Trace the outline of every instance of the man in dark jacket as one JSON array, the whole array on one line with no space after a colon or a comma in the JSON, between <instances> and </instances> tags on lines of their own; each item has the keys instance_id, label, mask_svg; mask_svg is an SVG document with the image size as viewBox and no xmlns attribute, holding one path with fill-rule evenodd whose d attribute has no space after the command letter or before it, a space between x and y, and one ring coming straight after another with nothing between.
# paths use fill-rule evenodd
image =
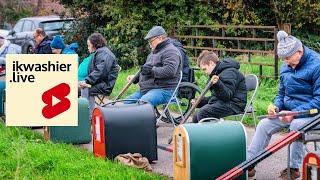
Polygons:
<instances>
[{"instance_id":1,"label":"man in dark jacket","mask_svg":"<svg viewBox=\"0 0 320 180\"><path fill-rule=\"evenodd\" d=\"M210 89L211 91L211 97L205 97L199 104L200 109L193 115L193 122L199 122L201 119L210 117L219 118L225 117L231 115L238 114L244 111L246 105L247 99L247 95L245 79L244 75L238 70L240 66L238 62L231 59L225 59L224 61L220 61L216 54L210 51L204 50L199 56L197 62L199 67L209 75L210 79L215 75L217 80Z\"/></svg>"},{"instance_id":2,"label":"man in dark jacket","mask_svg":"<svg viewBox=\"0 0 320 180\"><path fill-rule=\"evenodd\" d=\"M147 102L151 103L155 107L161 104L167 103L172 95L174 90L177 86L179 81L180 75L181 56L179 50L171 43L168 41L167 34L164 29L160 26L155 26L150 30L145 38L149 42L152 52L148 55L146 63L141 67L141 71L139 79L139 90L133 94L127 97L127 99L140 99ZM133 78L134 75L131 75L127 77L128 82Z\"/></svg>"},{"instance_id":3,"label":"man in dark jacket","mask_svg":"<svg viewBox=\"0 0 320 180\"><path fill-rule=\"evenodd\" d=\"M35 54L53 54L50 46L51 40L49 40L49 39L45 32L42 28L37 28L33 33L33 39L37 44L37 46L35 48Z\"/></svg>"},{"instance_id":4,"label":"man in dark jacket","mask_svg":"<svg viewBox=\"0 0 320 180\"><path fill-rule=\"evenodd\" d=\"M111 93L115 85L119 70L119 66L117 60L115 56L106 46L106 41L104 37L99 33L92 33L88 38L87 43L89 52L94 54L90 61L88 67L88 75L84 81L79 81L79 87L82 88L81 92L81 96L87 98L89 101L90 116L95 106L95 96L100 95L109 96ZM86 88L81 84L87 84L91 85L91 88Z\"/></svg>"},{"instance_id":5,"label":"man in dark jacket","mask_svg":"<svg viewBox=\"0 0 320 180\"><path fill-rule=\"evenodd\" d=\"M285 113L293 111L297 111L315 109L320 109L320 55L307 47L302 45L301 41L293 36L289 35L284 31L279 31L277 35L278 41L277 49L278 57L282 59L283 64L280 69L280 83L278 93L273 105L268 106L268 114L272 115L275 113ZM256 132L248 149L248 159L253 158L268 146L271 136L285 127L289 127L290 130L297 130L306 123L312 121L312 115L300 115L298 116L288 116L271 119L267 118L260 121L257 127ZM290 153L290 179L295 179L300 177L299 169L301 166L304 152L303 143L300 141L296 141L291 144ZM287 167L280 174L280 179L286 179L287 174ZM248 177L255 177L255 171L253 168L248 171Z\"/></svg>"}]
</instances>

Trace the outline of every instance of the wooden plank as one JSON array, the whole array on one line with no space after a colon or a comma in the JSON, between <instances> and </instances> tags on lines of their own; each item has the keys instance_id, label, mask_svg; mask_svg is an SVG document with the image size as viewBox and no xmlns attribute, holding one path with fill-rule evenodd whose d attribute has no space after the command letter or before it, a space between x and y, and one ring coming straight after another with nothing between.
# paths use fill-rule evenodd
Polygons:
<instances>
[{"instance_id":1,"label":"wooden plank","mask_svg":"<svg viewBox=\"0 0 320 180\"><path fill-rule=\"evenodd\" d=\"M250 41L263 41L274 42L275 40L276 39L266 38L253 38L237 37L228 37L212 36L188 36L180 35L176 35L176 38L178 38L193 39L191 38L200 39L211 39L228 40L233 40Z\"/></svg>"},{"instance_id":2,"label":"wooden plank","mask_svg":"<svg viewBox=\"0 0 320 180\"><path fill-rule=\"evenodd\" d=\"M240 62L242 61L238 62L241 64L245 64L256 65L269 66L274 67L274 64L265 63L251 62Z\"/></svg>"},{"instance_id":3,"label":"wooden plank","mask_svg":"<svg viewBox=\"0 0 320 180\"><path fill-rule=\"evenodd\" d=\"M266 63L250 62L247 62L237 61L241 64L245 64L256 65L269 66L273 67L276 65L272 64ZM197 60L197 57L189 57L193 60Z\"/></svg>"},{"instance_id":4,"label":"wooden plank","mask_svg":"<svg viewBox=\"0 0 320 180\"><path fill-rule=\"evenodd\" d=\"M193 49L206 50L217 51L219 50L231 52L237 52L250 53L248 52L253 53L261 53L270 54L274 54L274 53L273 49L272 51L256 50L239 49L235 49L221 48L205 47L188 46L183 46L184 48L189 49Z\"/></svg>"},{"instance_id":5,"label":"wooden plank","mask_svg":"<svg viewBox=\"0 0 320 180\"><path fill-rule=\"evenodd\" d=\"M270 78L276 79L275 76L259 76L259 78L271 79ZM278 77L277 76L277 78L278 78Z\"/></svg>"},{"instance_id":6,"label":"wooden plank","mask_svg":"<svg viewBox=\"0 0 320 180\"><path fill-rule=\"evenodd\" d=\"M189 154L190 148L187 140L188 136L188 134L184 128L183 126L178 126L174 129L173 140L173 145L174 143L173 150L173 157L174 175L174 179L177 180L185 180L190 178L190 158ZM180 138L180 140L177 139Z\"/></svg>"}]
</instances>

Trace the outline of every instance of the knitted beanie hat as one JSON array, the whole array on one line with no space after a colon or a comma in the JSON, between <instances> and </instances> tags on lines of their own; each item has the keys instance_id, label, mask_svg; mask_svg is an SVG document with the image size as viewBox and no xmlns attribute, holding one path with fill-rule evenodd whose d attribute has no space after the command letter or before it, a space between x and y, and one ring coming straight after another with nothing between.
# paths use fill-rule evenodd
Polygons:
<instances>
[{"instance_id":1,"label":"knitted beanie hat","mask_svg":"<svg viewBox=\"0 0 320 180\"><path fill-rule=\"evenodd\" d=\"M279 31L277 35L278 42L277 49L277 53L279 58L284 58L289 57L295 53L300 49L302 49L302 44L300 40L293 36L289 35L284 31Z\"/></svg>"},{"instance_id":2,"label":"knitted beanie hat","mask_svg":"<svg viewBox=\"0 0 320 180\"><path fill-rule=\"evenodd\" d=\"M55 36L50 45L52 47L50 48L59 49L63 49L64 45L63 39L62 39L60 35L56 35L58 36Z\"/></svg>"}]
</instances>

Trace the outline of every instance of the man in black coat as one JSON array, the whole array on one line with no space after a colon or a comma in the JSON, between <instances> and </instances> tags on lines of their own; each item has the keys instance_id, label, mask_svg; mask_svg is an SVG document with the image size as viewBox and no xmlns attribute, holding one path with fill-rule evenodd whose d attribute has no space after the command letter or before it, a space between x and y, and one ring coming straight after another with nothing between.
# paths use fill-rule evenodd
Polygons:
<instances>
[{"instance_id":1,"label":"man in black coat","mask_svg":"<svg viewBox=\"0 0 320 180\"><path fill-rule=\"evenodd\" d=\"M82 90L81 91L81 96L89 100L89 105L90 115L92 115L92 112L95 106L95 96L100 95L109 96L113 89L117 79L120 66L118 64L117 60L115 56L106 46L106 41L104 37L99 33L92 33L88 38L87 43L89 52L94 54L88 65L88 75L84 81L79 81L79 86ZM86 88L82 84L86 84L91 86L91 88Z\"/></svg>"},{"instance_id":2,"label":"man in black coat","mask_svg":"<svg viewBox=\"0 0 320 180\"><path fill-rule=\"evenodd\" d=\"M210 51L204 50L200 55L197 60L198 66L210 76L210 80L213 76L217 76L217 81L210 87L211 93L211 97L206 97L199 103L198 108L200 108L193 116L193 122L199 122L201 119L210 117L219 118L225 117L231 115L237 114L243 112L245 108L247 100L247 93L245 79L244 75L239 71L240 66L238 62L234 60L228 58L223 61L220 61L216 54Z\"/></svg>"}]
</instances>

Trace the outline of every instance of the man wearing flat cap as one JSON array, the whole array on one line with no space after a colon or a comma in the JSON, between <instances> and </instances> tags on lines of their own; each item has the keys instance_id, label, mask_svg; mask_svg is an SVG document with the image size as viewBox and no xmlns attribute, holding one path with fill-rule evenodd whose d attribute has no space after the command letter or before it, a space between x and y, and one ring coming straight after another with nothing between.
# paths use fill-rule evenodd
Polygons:
<instances>
[{"instance_id":1,"label":"man wearing flat cap","mask_svg":"<svg viewBox=\"0 0 320 180\"><path fill-rule=\"evenodd\" d=\"M320 109L320 55L316 52L303 45L300 40L288 34L284 31L279 31L277 35L278 41L277 52L279 57L283 63L280 70L280 83L277 96L274 101L274 105L270 105L267 110L270 115L277 113L282 113L305 110L316 109ZM269 119L267 118L260 121L257 128L251 144L248 149L248 160L254 157L268 146L271 136L283 128L287 127L291 130L297 130L306 123L311 121L313 115L299 115L297 116L286 116L278 118ZM296 141L291 144L290 153L290 179L295 179L300 177L299 169L301 166L304 151L302 142ZM288 173L287 168L280 172L280 178L285 180ZM249 177L255 176L255 171L253 167L248 170Z\"/></svg>"},{"instance_id":2,"label":"man wearing flat cap","mask_svg":"<svg viewBox=\"0 0 320 180\"><path fill-rule=\"evenodd\" d=\"M152 50L152 51L148 56L145 64L141 68L141 72L139 78L139 89L133 94L127 97L126 99L140 99L147 102L151 104L155 107L161 104L167 103L172 95L174 90L178 84L180 76L181 62L181 55L179 51L173 44L168 41L167 34L164 29L160 26L154 26L148 33L144 39L147 40ZM127 81L130 81L135 75L130 75L127 77Z\"/></svg>"}]
</instances>

